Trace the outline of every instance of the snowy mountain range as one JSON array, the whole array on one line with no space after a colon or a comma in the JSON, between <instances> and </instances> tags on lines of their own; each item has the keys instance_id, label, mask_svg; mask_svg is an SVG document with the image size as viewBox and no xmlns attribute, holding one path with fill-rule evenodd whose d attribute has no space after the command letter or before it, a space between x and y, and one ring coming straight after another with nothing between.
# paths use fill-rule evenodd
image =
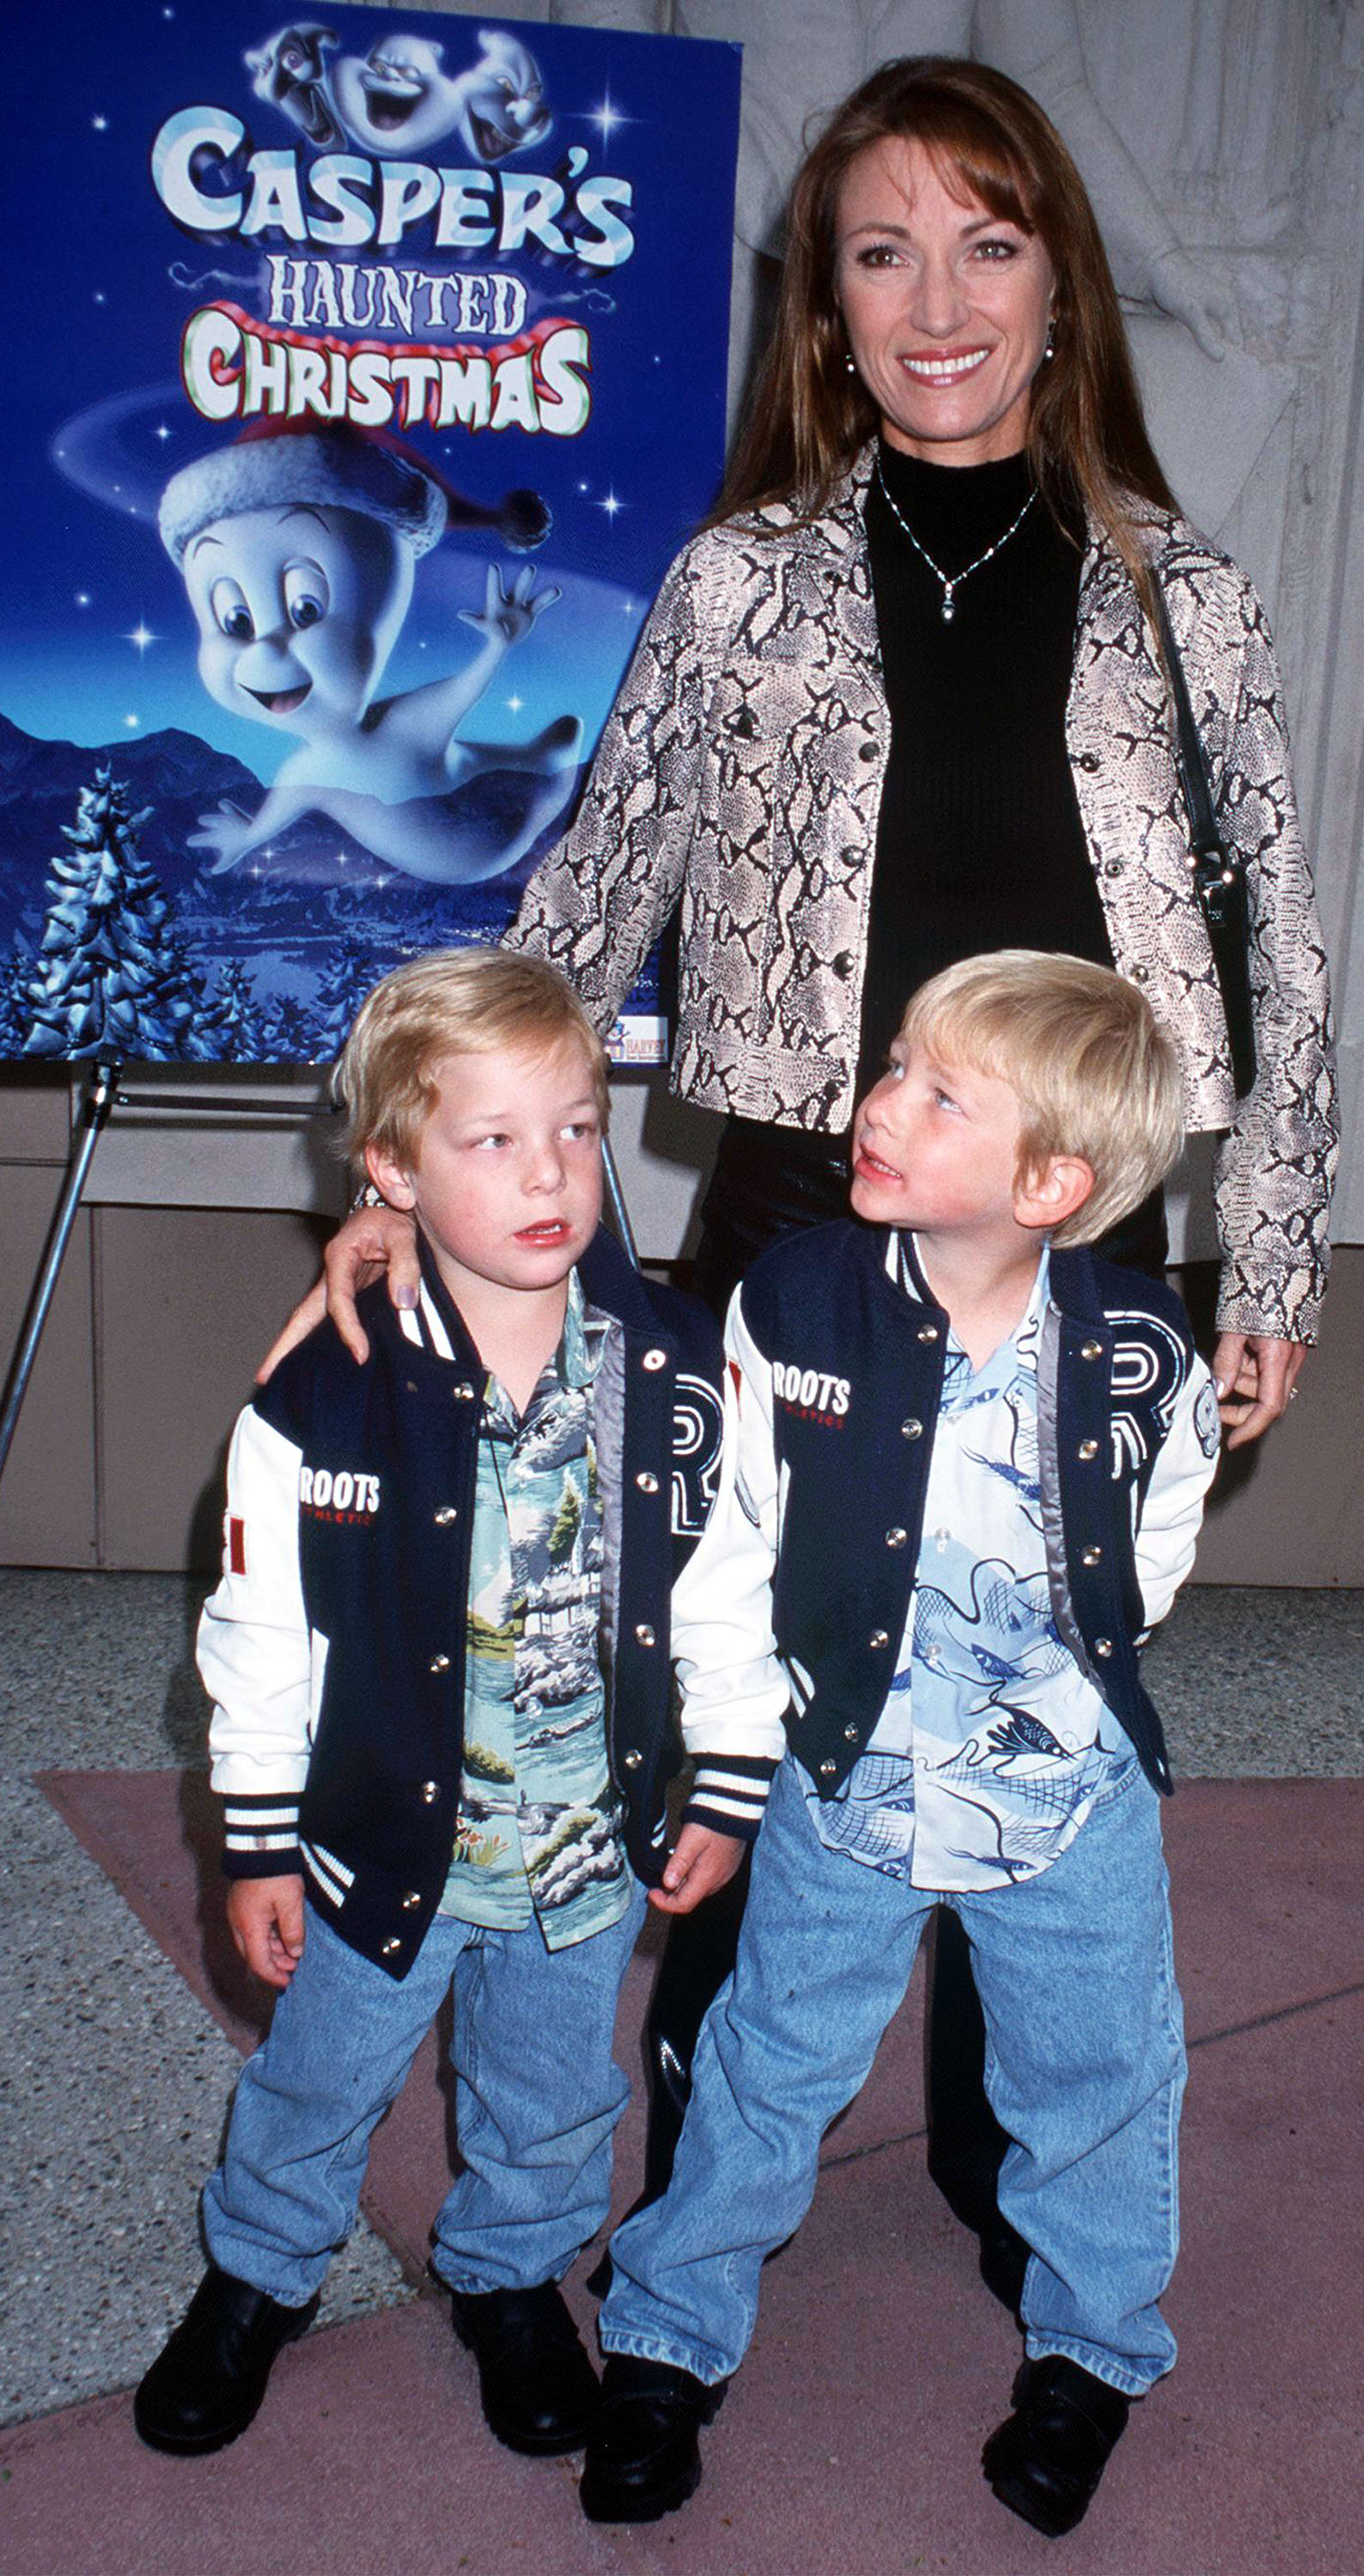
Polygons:
<instances>
[{"instance_id":1,"label":"snowy mountain range","mask_svg":"<svg viewBox=\"0 0 1364 2576\"><path fill-rule=\"evenodd\" d=\"M374 941L378 973L393 951L500 936L543 849L537 847L518 867L482 884L441 888L402 877L373 858L332 821L308 815L249 863L216 877L188 841L222 798L253 811L265 790L246 765L176 728L91 748L33 737L0 714L0 940L7 942L22 925L30 939L41 924L47 870L75 813L79 793L103 762L127 785L134 808L151 808L140 845L175 907L191 948L249 958L254 950L360 932ZM463 791L471 824L501 820L522 809L526 784L511 773L497 771Z\"/></svg>"}]
</instances>

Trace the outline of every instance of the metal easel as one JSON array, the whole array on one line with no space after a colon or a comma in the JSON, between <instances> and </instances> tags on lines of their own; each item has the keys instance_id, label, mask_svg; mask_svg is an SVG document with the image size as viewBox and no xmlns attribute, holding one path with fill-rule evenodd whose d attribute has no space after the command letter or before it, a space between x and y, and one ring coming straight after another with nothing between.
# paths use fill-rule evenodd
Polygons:
<instances>
[{"instance_id":1,"label":"metal easel","mask_svg":"<svg viewBox=\"0 0 1364 2576\"><path fill-rule=\"evenodd\" d=\"M0 1407L0 1476L6 1463L98 1141L118 1107L140 1113L151 1108L173 1118L264 1118L280 1124L334 1114L330 1103L249 1100L234 1095L188 1097L180 1093L120 1089L125 1069L120 1060L93 1059L85 1092L74 1130L65 1177L44 1247Z\"/></svg>"}]
</instances>

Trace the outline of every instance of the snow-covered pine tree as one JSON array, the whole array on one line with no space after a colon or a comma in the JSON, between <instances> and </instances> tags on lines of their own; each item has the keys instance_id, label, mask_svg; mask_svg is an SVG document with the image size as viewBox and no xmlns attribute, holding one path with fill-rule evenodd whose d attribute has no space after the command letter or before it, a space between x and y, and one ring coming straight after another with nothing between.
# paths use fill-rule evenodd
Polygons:
<instances>
[{"instance_id":1,"label":"snow-covered pine tree","mask_svg":"<svg viewBox=\"0 0 1364 2576\"><path fill-rule=\"evenodd\" d=\"M258 1063L268 1054L264 1020L250 974L242 962L233 958L222 966L211 998L210 1011L215 1054L227 1062Z\"/></svg>"},{"instance_id":2,"label":"snow-covered pine tree","mask_svg":"<svg viewBox=\"0 0 1364 2576\"><path fill-rule=\"evenodd\" d=\"M293 996L284 995L276 1003L264 1030L266 1059L273 1062L303 1064L324 1060L327 1051L324 1043L318 1039L315 1021L304 1007Z\"/></svg>"},{"instance_id":3,"label":"snow-covered pine tree","mask_svg":"<svg viewBox=\"0 0 1364 2576\"><path fill-rule=\"evenodd\" d=\"M345 933L333 943L326 966L318 982L315 1005L316 1052L320 1059L340 1054L362 1000L379 977L371 950L353 933Z\"/></svg>"},{"instance_id":4,"label":"snow-covered pine tree","mask_svg":"<svg viewBox=\"0 0 1364 2576\"><path fill-rule=\"evenodd\" d=\"M181 945L169 900L138 844L152 808L130 813L127 790L106 762L97 769L93 784L80 791L77 824L61 828L72 849L50 863L46 925L25 998L33 1020L23 1051L32 1056L69 1058L99 1056L114 1060L203 1060L214 1052L202 1028L203 1006Z\"/></svg>"},{"instance_id":5,"label":"snow-covered pine tree","mask_svg":"<svg viewBox=\"0 0 1364 2576\"><path fill-rule=\"evenodd\" d=\"M28 996L34 965L33 951L16 935L8 954L0 964L0 1060L11 1059L22 1054L32 1021L32 1011Z\"/></svg>"}]
</instances>

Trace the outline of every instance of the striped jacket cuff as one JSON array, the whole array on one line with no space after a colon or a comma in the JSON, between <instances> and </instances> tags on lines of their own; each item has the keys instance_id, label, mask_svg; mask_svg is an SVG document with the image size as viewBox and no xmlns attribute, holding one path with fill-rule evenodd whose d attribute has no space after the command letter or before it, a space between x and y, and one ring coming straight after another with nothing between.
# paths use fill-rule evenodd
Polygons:
<instances>
[{"instance_id":1,"label":"striped jacket cuff","mask_svg":"<svg viewBox=\"0 0 1364 2576\"><path fill-rule=\"evenodd\" d=\"M752 1841L759 1831L770 1787L777 1765L774 1759L742 1756L696 1755L695 1778L683 1812L683 1823L693 1822L745 1841Z\"/></svg>"},{"instance_id":2,"label":"striped jacket cuff","mask_svg":"<svg viewBox=\"0 0 1364 2576\"><path fill-rule=\"evenodd\" d=\"M221 1801L224 1818L223 1870L229 1877L248 1878L301 1873L302 1866L298 1838L298 1798L287 1794L283 1796L253 1795L225 1795Z\"/></svg>"}]
</instances>

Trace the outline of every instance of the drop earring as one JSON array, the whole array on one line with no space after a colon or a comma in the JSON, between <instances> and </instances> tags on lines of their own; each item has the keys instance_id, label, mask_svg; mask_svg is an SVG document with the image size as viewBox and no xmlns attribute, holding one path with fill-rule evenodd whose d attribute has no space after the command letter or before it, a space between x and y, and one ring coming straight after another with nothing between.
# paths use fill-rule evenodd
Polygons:
<instances>
[{"instance_id":1,"label":"drop earring","mask_svg":"<svg viewBox=\"0 0 1364 2576\"><path fill-rule=\"evenodd\" d=\"M857 371L855 361L850 352L845 357L844 361L846 372L852 375L856 375Z\"/></svg>"},{"instance_id":2,"label":"drop earring","mask_svg":"<svg viewBox=\"0 0 1364 2576\"><path fill-rule=\"evenodd\" d=\"M1046 339L1043 354L1043 363L1049 362L1054 359L1056 352L1056 324L1054 315L1049 317Z\"/></svg>"}]
</instances>

